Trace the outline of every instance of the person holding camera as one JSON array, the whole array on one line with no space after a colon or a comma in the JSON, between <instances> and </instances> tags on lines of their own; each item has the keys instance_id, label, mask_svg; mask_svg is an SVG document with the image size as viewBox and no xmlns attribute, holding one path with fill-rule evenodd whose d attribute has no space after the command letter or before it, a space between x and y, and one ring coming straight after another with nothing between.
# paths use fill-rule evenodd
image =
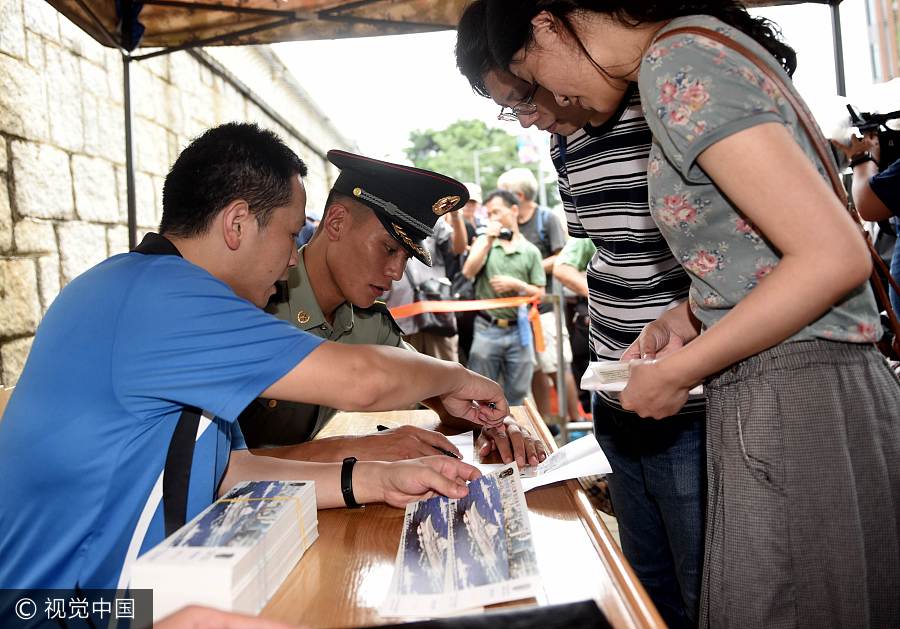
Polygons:
<instances>
[{"instance_id":1,"label":"person holding camera","mask_svg":"<svg viewBox=\"0 0 900 629\"><path fill-rule=\"evenodd\" d=\"M496 190L486 196L485 205L490 221L484 234L478 236L463 267L463 274L474 281L476 299L488 299L521 295L543 297L546 279L543 268L541 252L520 234L518 222L519 208L517 199L511 192ZM515 308L499 308L477 312L473 341L468 364L469 369L502 383L510 405L522 404L530 388L533 372L531 340L526 318L518 316Z\"/></svg>"},{"instance_id":2,"label":"person holding camera","mask_svg":"<svg viewBox=\"0 0 900 629\"><path fill-rule=\"evenodd\" d=\"M860 137L852 136L849 145L834 143L848 158L853 177L851 193L854 205L862 218L869 221L880 221L889 219L898 235L898 239L895 244L889 271L893 278L900 283L900 160L896 160L883 171L879 171L880 155L880 146L877 134L868 133ZM900 295L890 286L890 302L895 312L900 312Z\"/></svg>"}]
</instances>

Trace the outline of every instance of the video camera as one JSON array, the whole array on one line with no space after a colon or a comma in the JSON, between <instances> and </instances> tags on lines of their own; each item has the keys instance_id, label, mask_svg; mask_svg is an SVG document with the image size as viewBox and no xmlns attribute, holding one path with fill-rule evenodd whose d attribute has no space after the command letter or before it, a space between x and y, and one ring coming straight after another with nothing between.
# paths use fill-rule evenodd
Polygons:
<instances>
[{"instance_id":1,"label":"video camera","mask_svg":"<svg viewBox=\"0 0 900 629\"><path fill-rule=\"evenodd\" d=\"M511 241L513 237L513 233L510 229L506 228L501 228L497 237L502 240ZM483 235L487 231L485 226L481 226L476 229L476 236Z\"/></svg>"},{"instance_id":2,"label":"video camera","mask_svg":"<svg viewBox=\"0 0 900 629\"><path fill-rule=\"evenodd\" d=\"M851 121L851 126L855 128L861 133L876 132L879 140L880 152L878 167L883 170L900 158L900 131L889 128L886 123L892 120L900 119L900 110L882 114L861 112L852 105L847 105Z\"/></svg>"}]
</instances>

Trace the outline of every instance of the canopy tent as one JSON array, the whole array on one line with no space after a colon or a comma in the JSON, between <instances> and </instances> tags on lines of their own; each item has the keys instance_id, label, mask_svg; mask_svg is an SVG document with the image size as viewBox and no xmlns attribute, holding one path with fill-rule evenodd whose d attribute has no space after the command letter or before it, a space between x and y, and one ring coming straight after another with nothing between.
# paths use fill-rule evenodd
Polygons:
<instances>
[{"instance_id":1,"label":"canopy tent","mask_svg":"<svg viewBox=\"0 0 900 629\"><path fill-rule=\"evenodd\" d=\"M183 0L118 0L114 2L94 0L48 0L53 6L102 44L131 52L139 47L173 49L212 45L268 44L275 42L415 33L455 28L460 15L471 0L219 0L215 1ZM803 3L810 0L745 0L746 6L765 6ZM841 0L812 0L822 4L838 5Z\"/></svg>"},{"instance_id":2,"label":"canopy tent","mask_svg":"<svg viewBox=\"0 0 900 629\"><path fill-rule=\"evenodd\" d=\"M119 49L123 59L127 195L130 248L136 246L136 210L133 157L130 76L129 63L177 51L205 46L224 45L266 44L286 41L393 35L454 29L462 12L471 0L118 0L47 0L51 5L103 45ZM831 5L838 94L845 94L839 6L841 0L745 0L745 5L753 7L813 2ZM157 49L138 53L139 48Z\"/></svg>"}]
</instances>

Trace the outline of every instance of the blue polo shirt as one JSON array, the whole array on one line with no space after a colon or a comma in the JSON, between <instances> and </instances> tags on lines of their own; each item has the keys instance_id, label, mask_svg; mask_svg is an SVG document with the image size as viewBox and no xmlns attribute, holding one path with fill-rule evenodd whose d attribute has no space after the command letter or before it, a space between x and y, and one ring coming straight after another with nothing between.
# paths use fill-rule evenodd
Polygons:
<instances>
[{"instance_id":1,"label":"blue polo shirt","mask_svg":"<svg viewBox=\"0 0 900 629\"><path fill-rule=\"evenodd\" d=\"M195 447L188 496L188 519L212 503L232 450L246 448L236 418L250 402L307 356L323 341L265 313L201 268L177 256L130 253L110 258L71 282L59 295L38 328L28 360L0 425L0 588L39 587L117 587L124 566L165 537L159 490L168 444L185 405L205 410Z\"/></svg>"}]
</instances>

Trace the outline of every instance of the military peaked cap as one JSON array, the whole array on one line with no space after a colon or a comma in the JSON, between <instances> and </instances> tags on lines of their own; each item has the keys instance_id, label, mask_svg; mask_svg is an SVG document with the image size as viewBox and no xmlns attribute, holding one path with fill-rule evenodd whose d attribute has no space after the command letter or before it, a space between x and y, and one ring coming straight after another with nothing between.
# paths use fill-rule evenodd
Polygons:
<instances>
[{"instance_id":1,"label":"military peaked cap","mask_svg":"<svg viewBox=\"0 0 900 629\"><path fill-rule=\"evenodd\" d=\"M398 241L405 250L428 266L432 265L431 255L421 241L432 234L435 223L442 215L460 208L469 200L469 193L463 184L449 177L430 171L373 159L339 150L330 150L327 154L328 160L342 171L333 186L333 190L346 195L371 208L389 234Z\"/></svg>"}]
</instances>

